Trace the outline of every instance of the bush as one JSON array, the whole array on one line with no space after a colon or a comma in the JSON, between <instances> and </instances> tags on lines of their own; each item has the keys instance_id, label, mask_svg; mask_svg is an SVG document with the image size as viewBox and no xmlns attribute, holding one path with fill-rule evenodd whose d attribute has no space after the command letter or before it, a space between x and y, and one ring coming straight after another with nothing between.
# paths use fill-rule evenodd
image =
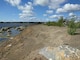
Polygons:
<instances>
[{"instance_id":1,"label":"bush","mask_svg":"<svg viewBox=\"0 0 80 60\"><path fill-rule=\"evenodd\" d=\"M59 22L50 22L50 21L46 23L46 25L51 26L59 26L59 27L63 26L63 20L64 20L62 16L58 21Z\"/></svg>"},{"instance_id":2,"label":"bush","mask_svg":"<svg viewBox=\"0 0 80 60\"><path fill-rule=\"evenodd\" d=\"M61 26L65 26L63 24L63 19L64 21L63 17L60 17L60 18L57 23L57 25L61 27Z\"/></svg>"},{"instance_id":3,"label":"bush","mask_svg":"<svg viewBox=\"0 0 80 60\"><path fill-rule=\"evenodd\" d=\"M70 28L69 27L68 32L70 35L74 35L76 30L76 28Z\"/></svg>"},{"instance_id":4,"label":"bush","mask_svg":"<svg viewBox=\"0 0 80 60\"><path fill-rule=\"evenodd\" d=\"M72 19L69 21L68 28L68 32L70 35L74 35L76 31L76 26L75 21L76 20Z\"/></svg>"},{"instance_id":5,"label":"bush","mask_svg":"<svg viewBox=\"0 0 80 60\"><path fill-rule=\"evenodd\" d=\"M74 20L70 20L72 21L69 21L68 26L68 28L76 28L76 25Z\"/></svg>"},{"instance_id":6,"label":"bush","mask_svg":"<svg viewBox=\"0 0 80 60\"><path fill-rule=\"evenodd\" d=\"M76 27L79 28L80 28L80 22L78 22L77 24L76 22Z\"/></svg>"},{"instance_id":7,"label":"bush","mask_svg":"<svg viewBox=\"0 0 80 60\"><path fill-rule=\"evenodd\" d=\"M46 25L51 26L57 26L57 22L47 22Z\"/></svg>"}]
</instances>

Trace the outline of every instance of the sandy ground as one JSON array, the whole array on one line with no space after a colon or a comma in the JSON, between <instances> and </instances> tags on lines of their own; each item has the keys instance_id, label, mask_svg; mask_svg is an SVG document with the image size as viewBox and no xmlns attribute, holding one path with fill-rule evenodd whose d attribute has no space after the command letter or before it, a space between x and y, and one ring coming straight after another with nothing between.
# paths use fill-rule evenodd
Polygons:
<instances>
[{"instance_id":1,"label":"sandy ground","mask_svg":"<svg viewBox=\"0 0 80 60\"><path fill-rule=\"evenodd\" d=\"M46 58L42 58L40 57L44 57L39 55L37 50L41 49L41 48L49 46L56 47L60 45L71 45L69 46L74 47L80 49L80 29L77 30L76 35L73 36L69 35L68 35L67 31L67 27L57 27L53 26L40 25L36 25L28 27L21 33L21 34L17 36L12 39L9 39L11 40L5 42L1 45L0 46L0 60L47 60Z\"/></svg>"}]
</instances>

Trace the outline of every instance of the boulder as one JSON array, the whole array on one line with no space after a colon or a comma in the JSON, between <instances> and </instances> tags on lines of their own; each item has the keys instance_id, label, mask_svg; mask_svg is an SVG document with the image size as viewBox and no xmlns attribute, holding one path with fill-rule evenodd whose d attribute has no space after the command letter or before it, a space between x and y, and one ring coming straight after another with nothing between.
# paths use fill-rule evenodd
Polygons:
<instances>
[{"instance_id":1,"label":"boulder","mask_svg":"<svg viewBox=\"0 0 80 60\"><path fill-rule=\"evenodd\" d=\"M0 32L1 34L3 31L1 27Z\"/></svg>"},{"instance_id":2,"label":"boulder","mask_svg":"<svg viewBox=\"0 0 80 60\"><path fill-rule=\"evenodd\" d=\"M11 30L9 29L7 29L7 32L11 32Z\"/></svg>"},{"instance_id":3,"label":"boulder","mask_svg":"<svg viewBox=\"0 0 80 60\"><path fill-rule=\"evenodd\" d=\"M19 30L20 31L24 30L25 27L23 26L18 26L20 27L16 27L15 30Z\"/></svg>"},{"instance_id":4,"label":"boulder","mask_svg":"<svg viewBox=\"0 0 80 60\"><path fill-rule=\"evenodd\" d=\"M3 31L11 32L10 29L12 27L3 27L0 29L0 33L5 32Z\"/></svg>"},{"instance_id":5,"label":"boulder","mask_svg":"<svg viewBox=\"0 0 80 60\"><path fill-rule=\"evenodd\" d=\"M45 47L40 50L39 53L40 54L47 58L49 60L80 60L80 50L75 48L73 48L67 45L62 45L64 46L54 47L56 48L52 47Z\"/></svg>"}]
</instances>

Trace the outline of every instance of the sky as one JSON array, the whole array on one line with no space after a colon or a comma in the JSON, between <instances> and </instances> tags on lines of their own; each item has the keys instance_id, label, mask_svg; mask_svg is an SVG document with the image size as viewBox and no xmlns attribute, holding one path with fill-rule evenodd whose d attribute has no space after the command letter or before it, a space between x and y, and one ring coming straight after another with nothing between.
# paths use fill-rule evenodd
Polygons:
<instances>
[{"instance_id":1,"label":"sky","mask_svg":"<svg viewBox=\"0 0 80 60\"><path fill-rule=\"evenodd\" d=\"M62 15L65 19L66 18L73 16L74 16L79 19L80 17L80 0L0 0L0 22L40 22L53 21L57 21Z\"/></svg>"}]
</instances>

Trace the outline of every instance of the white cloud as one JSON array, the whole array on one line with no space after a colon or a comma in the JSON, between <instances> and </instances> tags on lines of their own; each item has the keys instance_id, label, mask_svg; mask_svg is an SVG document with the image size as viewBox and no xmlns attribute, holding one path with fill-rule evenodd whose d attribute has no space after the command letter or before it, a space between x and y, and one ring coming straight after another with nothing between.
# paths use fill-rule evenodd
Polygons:
<instances>
[{"instance_id":1,"label":"white cloud","mask_svg":"<svg viewBox=\"0 0 80 60\"><path fill-rule=\"evenodd\" d=\"M30 18L34 16L33 7L32 3L30 2L29 2L23 6L18 6L18 10L19 9L23 12L19 14L20 18L25 19Z\"/></svg>"},{"instance_id":2,"label":"white cloud","mask_svg":"<svg viewBox=\"0 0 80 60\"><path fill-rule=\"evenodd\" d=\"M74 18L78 19L78 16L71 12L70 14L69 12L69 16L70 18Z\"/></svg>"},{"instance_id":3,"label":"white cloud","mask_svg":"<svg viewBox=\"0 0 80 60\"><path fill-rule=\"evenodd\" d=\"M66 0L50 0L49 7L49 9L55 9L60 7L60 4L64 3Z\"/></svg>"},{"instance_id":4,"label":"white cloud","mask_svg":"<svg viewBox=\"0 0 80 60\"><path fill-rule=\"evenodd\" d=\"M53 10L46 10L46 13L42 15L45 17L49 15L49 14L53 14Z\"/></svg>"},{"instance_id":5,"label":"white cloud","mask_svg":"<svg viewBox=\"0 0 80 60\"><path fill-rule=\"evenodd\" d=\"M70 3L66 4L61 8L58 8L56 12L59 13L66 12L79 11L80 9L80 5L78 4L68 4Z\"/></svg>"},{"instance_id":6,"label":"white cloud","mask_svg":"<svg viewBox=\"0 0 80 60\"><path fill-rule=\"evenodd\" d=\"M43 14L43 16L47 16L47 14Z\"/></svg>"},{"instance_id":7,"label":"white cloud","mask_svg":"<svg viewBox=\"0 0 80 60\"><path fill-rule=\"evenodd\" d=\"M53 12L53 10L47 10L46 13L48 14L52 14Z\"/></svg>"},{"instance_id":8,"label":"white cloud","mask_svg":"<svg viewBox=\"0 0 80 60\"><path fill-rule=\"evenodd\" d=\"M55 9L60 7L60 4L64 3L66 0L33 0L33 1L35 5L48 6L50 10L51 9Z\"/></svg>"},{"instance_id":9,"label":"white cloud","mask_svg":"<svg viewBox=\"0 0 80 60\"><path fill-rule=\"evenodd\" d=\"M26 20L30 19L30 20L34 18L33 6L32 2L28 2L24 5L20 5L21 1L22 0L4 0L6 1L12 5L12 6L16 6L20 11L21 9L21 13L19 13L19 17L22 19L28 19Z\"/></svg>"},{"instance_id":10,"label":"white cloud","mask_svg":"<svg viewBox=\"0 0 80 60\"><path fill-rule=\"evenodd\" d=\"M29 10L33 10L33 6L31 2L28 2L28 3L23 6L24 5L20 5L19 4L18 9L23 10L27 10L25 9Z\"/></svg>"},{"instance_id":11,"label":"white cloud","mask_svg":"<svg viewBox=\"0 0 80 60\"><path fill-rule=\"evenodd\" d=\"M59 18L63 15L52 15L50 16L48 17L50 18Z\"/></svg>"},{"instance_id":12,"label":"white cloud","mask_svg":"<svg viewBox=\"0 0 80 60\"><path fill-rule=\"evenodd\" d=\"M75 16L75 14L73 13L69 13L69 16Z\"/></svg>"},{"instance_id":13,"label":"white cloud","mask_svg":"<svg viewBox=\"0 0 80 60\"><path fill-rule=\"evenodd\" d=\"M35 0L33 1L35 5L39 5L43 6L48 5L49 1L50 0Z\"/></svg>"},{"instance_id":14,"label":"white cloud","mask_svg":"<svg viewBox=\"0 0 80 60\"><path fill-rule=\"evenodd\" d=\"M18 6L21 2L21 0L4 0L9 3L13 6Z\"/></svg>"},{"instance_id":15,"label":"white cloud","mask_svg":"<svg viewBox=\"0 0 80 60\"><path fill-rule=\"evenodd\" d=\"M64 9L60 8L58 8L56 12L57 13L66 12Z\"/></svg>"}]
</instances>

